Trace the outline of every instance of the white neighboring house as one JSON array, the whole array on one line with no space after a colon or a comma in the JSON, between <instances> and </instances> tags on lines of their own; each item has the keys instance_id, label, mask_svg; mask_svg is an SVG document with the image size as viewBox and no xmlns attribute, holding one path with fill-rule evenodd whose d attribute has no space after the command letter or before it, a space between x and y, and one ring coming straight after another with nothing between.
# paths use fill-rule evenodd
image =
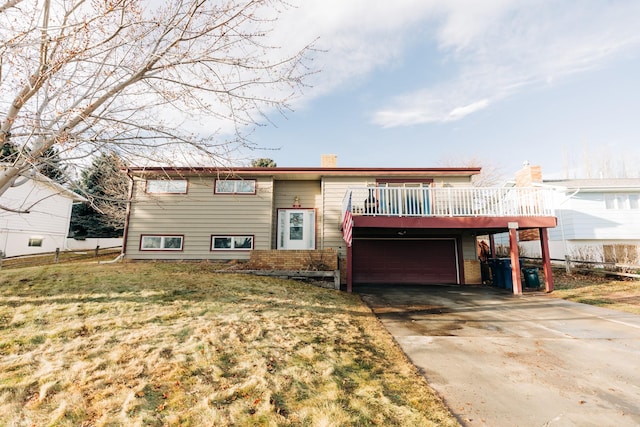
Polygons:
<instances>
[{"instance_id":1,"label":"white neighboring house","mask_svg":"<svg viewBox=\"0 0 640 427\"><path fill-rule=\"evenodd\" d=\"M558 222L557 227L548 229L550 255L552 259L564 260L566 255L573 260L614 263L625 265L640 265L640 178L542 180L539 166L527 166L516 175L516 185L542 186L554 190L554 206ZM536 235L527 235L525 231L519 235L519 245L524 251L523 256L540 257L540 246Z\"/></svg>"},{"instance_id":2,"label":"white neighboring house","mask_svg":"<svg viewBox=\"0 0 640 427\"><path fill-rule=\"evenodd\" d=\"M73 203L87 201L81 196L76 194L41 174L36 173L31 177L20 177L13 186L0 196L0 251L7 257L50 252L55 251L57 247L61 250L67 249L66 244Z\"/></svg>"}]
</instances>

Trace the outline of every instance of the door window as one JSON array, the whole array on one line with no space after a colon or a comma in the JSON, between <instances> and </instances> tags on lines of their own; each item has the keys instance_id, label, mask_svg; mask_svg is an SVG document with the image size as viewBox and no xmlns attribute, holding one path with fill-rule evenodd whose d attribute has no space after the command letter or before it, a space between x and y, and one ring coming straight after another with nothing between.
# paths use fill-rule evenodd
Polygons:
<instances>
[{"instance_id":1,"label":"door window","mask_svg":"<svg viewBox=\"0 0 640 427\"><path fill-rule=\"evenodd\" d=\"M315 249L315 210L311 209L283 209L278 211L278 234L277 249Z\"/></svg>"}]
</instances>

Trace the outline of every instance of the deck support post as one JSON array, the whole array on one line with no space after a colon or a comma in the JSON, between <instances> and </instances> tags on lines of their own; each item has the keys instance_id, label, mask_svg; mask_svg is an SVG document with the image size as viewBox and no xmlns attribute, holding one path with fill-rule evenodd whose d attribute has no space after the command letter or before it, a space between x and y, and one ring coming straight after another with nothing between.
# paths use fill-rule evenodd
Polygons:
<instances>
[{"instance_id":1,"label":"deck support post","mask_svg":"<svg viewBox=\"0 0 640 427\"><path fill-rule=\"evenodd\" d=\"M517 237L517 233L518 223L508 223L509 231L509 238L510 250L511 266L513 293L515 295L521 295L522 293L521 272L520 268L519 251Z\"/></svg>"},{"instance_id":2,"label":"deck support post","mask_svg":"<svg viewBox=\"0 0 640 427\"><path fill-rule=\"evenodd\" d=\"M547 228L539 228L540 239L541 249L543 269L545 281L545 291L549 293L554 290L554 286L550 255L548 239L548 232Z\"/></svg>"}]
</instances>

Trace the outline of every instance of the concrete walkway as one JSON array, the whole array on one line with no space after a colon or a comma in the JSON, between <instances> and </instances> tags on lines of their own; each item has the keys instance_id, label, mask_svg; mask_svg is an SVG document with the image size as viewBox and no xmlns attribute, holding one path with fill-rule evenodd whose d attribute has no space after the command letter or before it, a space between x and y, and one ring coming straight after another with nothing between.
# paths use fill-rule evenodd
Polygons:
<instances>
[{"instance_id":1,"label":"concrete walkway","mask_svg":"<svg viewBox=\"0 0 640 427\"><path fill-rule=\"evenodd\" d=\"M640 426L640 316L559 300L540 293L526 294L518 297L497 289L482 287L438 286L375 286L353 288L371 307L411 360L423 373L432 387L440 394L463 426L513 427L518 426Z\"/></svg>"}]
</instances>

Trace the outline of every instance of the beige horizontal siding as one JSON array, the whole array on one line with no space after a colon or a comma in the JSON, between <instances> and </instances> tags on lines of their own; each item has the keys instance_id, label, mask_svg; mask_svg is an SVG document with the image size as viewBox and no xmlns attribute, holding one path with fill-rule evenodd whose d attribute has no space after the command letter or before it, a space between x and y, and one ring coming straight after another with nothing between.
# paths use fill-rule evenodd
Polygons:
<instances>
[{"instance_id":1,"label":"beige horizontal siding","mask_svg":"<svg viewBox=\"0 0 640 427\"><path fill-rule=\"evenodd\" d=\"M360 187L376 183L376 177L357 177L353 178L337 177L325 177L322 182L323 195L324 215L322 226L322 249L333 248L337 250L341 256L346 256L346 246L340 229L342 216L342 203L345 195L349 187Z\"/></svg>"},{"instance_id":2,"label":"beige horizontal siding","mask_svg":"<svg viewBox=\"0 0 640 427\"><path fill-rule=\"evenodd\" d=\"M211 235L254 235L254 248L259 249L270 249L272 224L272 201L273 187L271 178L257 178L257 195L227 195L213 194L214 177L189 177L188 194L145 194L145 180L136 180L135 187L136 197L131 206L126 252L128 259L249 259L249 251L210 251ZM184 235L183 251L139 251L141 235L175 235Z\"/></svg>"},{"instance_id":3,"label":"beige horizontal siding","mask_svg":"<svg viewBox=\"0 0 640 427\"><path fill-rule=\"evenodd\" d=\"M340 230L342 201L348 188L374 185L378 179L392 178L396 181L403 178L398 176L343 177L337 176L325 177L320 181L273 181L271 177L256 178L257 195L214 195L214 177L193 176L188 178L188 194L145 194L145 180L136 179L134 190L136 195L132 204L126 247L127 257L135 259L213 259L248 258L248 251L210 251L210 235L253 235L256 249L275 249L277 209L282 208L292 208L295 196L299 196L301 208L316 208L316 232L318 249L335 248L343 257L346 253L346 246ZM184 248L182 252L161 251L155 252L139 251L140 237L144 234L173 234L184 235ZM470 187L470 179L466 177L435 177L434 186ZM413 175L406 180L416 180Z\"/></svg>"}]
</instances>

